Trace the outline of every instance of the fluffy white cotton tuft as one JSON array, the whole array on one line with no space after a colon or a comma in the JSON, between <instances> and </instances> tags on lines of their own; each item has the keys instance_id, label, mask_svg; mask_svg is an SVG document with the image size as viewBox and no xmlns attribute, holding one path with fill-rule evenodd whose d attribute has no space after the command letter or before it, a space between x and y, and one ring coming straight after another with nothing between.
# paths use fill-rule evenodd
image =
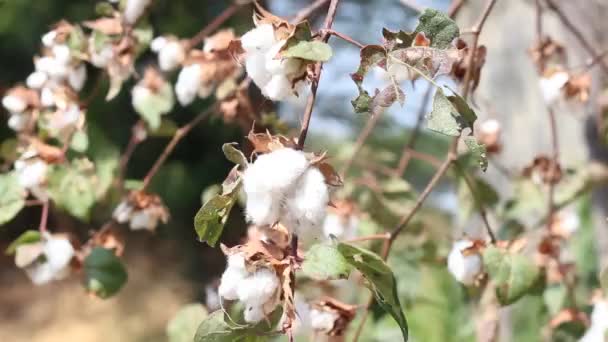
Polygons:
<instances>
[{"instance_id":1,"label":"fluffy white cotton tuft","mask_svg":"<svg viewBox=\"0 0 608 342\"><path fill-rule=\"evenodd\" d=\"M339 315L335 312L315 309L310 309L310 315L311 327L315 330L325 332L329 332L334 328L335 322L339 319Z\"/></svg>"},{"instance_id":2,"label":"fluffy white cotton tuft","mask_svg":"<svg viewBox=\"0 0 608 342\"><path fill-rule=\"evenodd\" d=\"M86 81L87 77L87 72L85 64L81 64L76 67L71 67L68 72L68 82L73 89L79 92L83 87Z\"/></svg>"},{"instance_id":3,"label":"fluffy white cotton tuft","mask_svg":"<svg viewBox=\"0 0 608 342\"><path fill-rule=\"evenodd\" d=\"M45 47L51 47L54 45L56 37L57 37L57 32L53 30L54 31L50 31L43 35L41 39L42 42Z\"/></svg>"},{"instance_id":4,"label":"fluffy white cotton tuft","mask_svg":"<svg viewBox=\"0 0 608 342\"><path fill-rule=\"evenodd\" d=\"M41 89L44 85L48 79L48 75L46 73L39 71L35 71L28 76L26 80L26 84L29 88L34 89Z\"/></svg>"},{"instance_id":5,"label":"fluffy white cotton tuft","mask_svg":"<svg viewBox=\"0 0 608 342\"><path fill-rule=\"evenodd\" d=\"M265 57L265 67L267 71L271 74L275 75L279 74L288 75L292 74L298 71L301 67L301 60L294 58L279 58L277 57L281 48L282 48L286 41L283 40L276 43L266 52Z\"/></svg>"},{"instance_id":6,"label":"fluffy white cotton tuft","mask_svg":"<svg viewBox=\"0 0 608 342\"><path fill-rule=\"evenodd\" d=\"M265 67L266 59L265 61L265 56L262 52L255 52L248 53L247 57L245 61L245 68L247 73L258 86L259 87L263 86L269 82L272 76L270 73L268 73Z\"/></svg>"},{"instance_id":7,"label":"fluffy white cotton tuft","mask_svg":"<svg viewBox=\"0 0 608 342\"><path fill-rule=\"evenodd\" d=\"M569 74L566 72L556 72L548 77L542 77L539 81L539 85L541 89L542 94L546 104L551 105L560 97L561 91L564 85L568 82L569 78Z\"/></svg>"},{"instance_id":8,"label":"fluffy white cotton tuft","mask_svg":"<svg viewBox=\"0 0 608 342\"><path fill-rule=\"evenodd\" d=\"M130 24L134 24L144 12L147 6L150 4L151 0L127 0L123 13L125 21Z\"/></svg>"},{"instance_id":9,"label":"fluffy white cotton tuft","mask_svg":"<svg viewBox=\"0 0 608 342\"><path fill-rule=\"evenodd\" d=\"M258 157L255 162L246 169L243 176L244 188L246 193L255 192L268 192L281 193L289 189L294 183L306 170L310 164L306 157L305 153L291 148L282 148Z\"/></svg>"},{"instance_id":10,"label":"fluffy white cotton tuft","mask_svg":"<svg viewBox=\"0 0 608 342\"><path fill-rule=\"evenodd\" d=\"M176 68L184 61L185 57L185 51L183 45L179 41L175 40L167 40L167 41L158 52L158 61L160 69L164 71L170 71Z\"/></svg>"},{"instance_id":11,"label":"fluffy white cotton tuft","mask_svg":"<svg viewBox=\"0 0 608 342\"><path fill-rule=\"evenodd\" d=\"M52 50L53 54L56 61L56 62L67 66L70 63L71 59L71 53L69 47L65 44L64 44L53 45Z\"/></svg>"},{"instance_id":12,"label":"fluffy white cotton tuft","mask_svg":"<svg viewBox=\"0 0 608 342\"><path fill-rule=\"evenodd\" d=\"M70 273L70 262L74 255L74 249L68 239L60 237L47 236L42 243L42 253L43 259L37 259L31 264L24 267L27 275L35 285L40 285L45 284L53 280L59 280L65 278ZM30 248L30 244L17 247L17 256L26 249Z\"/></svg>"},{"instance_id":13,"label":"fluffy white cotton tuft","mask_svg":"<svg viewBox=\"0 0 608 342\"><path fill-rule=\"evenodd\" d=\"M130 222L130 228L133 230L153 230L157 227L158 223L159 217L146 209L142 209L134 212L131 217Z\"/></svg>"},{"instance_id":14,"label":"fluffy white cotton tuft","mask_svg":"<svg viewBox=\"0 0 608 342\"><path fill-rule=\"evenodd\" d=\"M114 210L112 216L118 223L124 223L128 222L132 214L134 208L127 202L129 201L123 201L119 203L119 204Z\"/></svg>"},{"instance_id":15,"label":"fluffy white cotton tuft","mask_svg":"<svg viewBox=\"0 0 608 342\"><path fill-rule=\"evenodd\" d=\"M11 114L7 122L8 126L13 130L17 132L24 130L26 128L29 121L29 117L27 114L17 113L15 114Z\"/></svg>"},{"instance_id":16,"label":"fluffy white cotton tuft","mask_svg":"<svg viewBox=\"0 0 608 342\"><path fill-rule=\"evenodd\" d=\"M193 102L197 95L201 86L202 82L202 70L200 64L191 64L193 65L185 66L180 72L175 86L175 90L178 100L182 106L186 106Z\"/></svg>"},{"instance_id":17,"label":"fluffy white cotton tuft","mask_svg":"<svg viewBox=\"0 0 608 342\"><path fill-rule=\"evenodd\" d=\"M8 95L3 97L2 101L2 105L9 111L13 113L22 113L27 108L27 104L25 100L24 100L20 97L13 95Z\"/></svg>"},{"instance_id":18,"label":"fluffy white cotton tuft","mask_svg":"<svg viewBox=\"0 0 608 342\"><path fill-rule=\"evenodd\" d=\"M501 129L501 125L499 121L495 119L488 119L490 120L485 120L480 126L480 131L482 134L493 135L499 134Z\"/></svg>"},{"instance_id":19,"label":"fluffy white cotton tuft","mask_svg":"<svg viewBox=\"0 0 608 342\"><path fill-rule=\"evenodd\" d=\"M244 320L249 323L257 323L261 321L265 318L265 314L262 306L248 305L244 310Z\"/></svg>"},{"instance_id":20,"label":"fluffy white cotton tuft","mask_svg":"<svg viewBox=\"0 0 608 342\"><path fill-rule=\"evenodd\" d=\"M262 94L269 99L274 101L278 101L283 100L293 95L292 85L290 80L285 75L281 74L277 74L272 76L270 80L262 88Z\"/></svg>"},{"instance_id":21,"label":"fluffy white cotton tuft","mask_svg":"<svg viewBox=\"0 0 608 342\"><path fill-rule=\"evenodd\" d=\"M267 268L260 268L244 279L243 279L237 289L238 299L247 305L262 306L272 298L279 286L279 280L274 271Z\"/></svg>"},{"instance_id":22,"label":"fluffy white cotton tuft","mask_svg":"<svg viewBox=\"0 0 608 342\"><path fill-rule=\"evenodd\" d=\"M474 252L469 255L464 255L463 252L467 249L473 246L473 242L469 240L460 240L455 242L454 243L452 249L448 257L448 270L454 277L458 281L466 285L472 285L477 277L482 271L482 260L480 255Z\"/></svg>"},{"instance_id":23,"label":"fluffy white cotton tuft","mask_svg":"<svg viewBox=\"0 0 608 342\"><path fill-rule=\"evenodd\" d=\"M69 241L65 238L59 238L51 237L46 240L43 249L44 253L47 257L47 261L51 266L54 270L60 270L67 266L74 255L74 251L73 247Z\"/></svg>"},{"instance_id":24,"label":"fluffy white cotton tuft","mask_svg":"<svg viewBox=\"0 0 608 342\"><path fill-rule=\"evenodd\" d=\"M110 62L114 57L114 53L113 48L111 44L107 43L103 45L97 50L92 36L89 42L89 48L90 62L96 67L101 68L105 68Z\"/></svg>"},{"instance_id":25,"label":"fluffy white cotton tuft","mask_svg":"<svg viewBox=\"0 0 608 342\"><path fill-rule=\"evenodd\" d=\"M150 44L150 48L152 51L157 53L160 52L163 47L168 43L169 39L165 38L167 37L160 36L153 39Z\"/></svg>"},{"instance_id":26,"label":"fluffy white cotton tuft","mask_svg":"<svg viewBox=\"0 0 608 342\"><path fill-rule=\"evenodd\" d=\"M332 235L338 238L349 238L354 237L355 232L356 232L359 220L355 215L351 215L347 217L343 217L334 213L329 213L323 222L323 230L324 236L328 237L328 238Z\"/></svg>"},{"instance_id":27,"label":"fluffy white cotton tuft","mask_svg":"<svg viewBox=\"0 0 608 342\"><path fill-rule=\"evenodd\" d=\"M248 221L261 226L268 225L272 225L279 221L281 214L281 201L279 196L266 192L250 192L247 194L246 205L246 217Z\"/></svg>"},{"instance_id":28,"label":"fluffy white cotton tuft","mask_svg":"<svg viewBox=\"0 0 608 342\"><path fill-rule=\"evenodd\" d=\"M243 48L246 52L250 52L266 50L270 48L275 41L274 30L273 26L270 24L262 24L244 34L241 38L241 44Z\"/></svg>"},{"instance_id":29,"label":"fluffy white cotton tuft","mask_svg":"<svg viewBox=\"0 0 608 342\"><path fill-rule=\"evenodd\" d=\"M248 275L247 271L232 268L228 267L223 273L218 291L219 295L223 298L229 300L235 300L239 299L237 290L244 280Z\"/></svg>"},{"instance_id":30,"label":"fluffy white cotton tuft","mask_svg":"<svg viewBox=\"0 0 608 342\"><path fill-rule=\"evenodd\" d=\"M326 208L329 201L329 190L322 173L316 168L309 168L300 179L286 199L286 223L289 228L299 232L320 227L326 215Z\"/></svg>"},{"instance_id":31,"label":"fluffy white cotton tuft","mask_svg":"<svg viewBox=\"0 0 608 342\"><path fill-rule=\"evenodd\" d=\"M31 189L37 187L45 182L48 169L48 164L41 159L34 157L35 158L23 159L19 159L15 161L14 166L15 171L19 182L21 186L27 189Z\"/></svg>"},{"instance_id":32,"label":"fluffy white cotton tuft","mask_svg":"<svg viewBox=\"0 0 608 342\"><path fill-rule=\"evenodd\" d=\"M600 342L605 341L605 337L608 332L608 301L604 300L600 300L594 304L593 310L591 316L591 324L585 334L580 340L579 342Z\"/></svg>"}]
</instances>

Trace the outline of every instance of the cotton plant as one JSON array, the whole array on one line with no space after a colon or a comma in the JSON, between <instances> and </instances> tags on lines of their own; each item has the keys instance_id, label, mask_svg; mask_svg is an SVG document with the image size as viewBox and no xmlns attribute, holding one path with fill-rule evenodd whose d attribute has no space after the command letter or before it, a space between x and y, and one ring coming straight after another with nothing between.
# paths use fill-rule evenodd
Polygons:
<instances>
[{"instance_id":1,"label":"cotton plant","mask_svg":"<svg viewBox=\"0 0 608 342\"><path fill-rule=\"evenodd\" d=\"M131 230L143 230L154 231L160 223L168 223L169 215L168 209L163 204L159 196L139 191L132 191L115 207L112 216L118 223L128 223Z\"/></svg>"},{"instance_id":2,"label":"cotton plant","mask_svg":"<svg viewBox=\"0 0 608 342\"><path fill-rule=\"evenodd\" d=\"M15 263L17 267L23 269L34 285L43 285L52 281L64 279L71 273L71 268L70 264L75 255L75 250L72 244L66 236L59 234L52 234L46 233L42 235L40 240L35 242L22 244L16 247L15 254Z\"/></svg>"},{"instance_id":3,"label":"cotton plant","mask_svg":"<svg viewBox=\"0 0 608 342\"><path fill-rule=\"evenodd\" d=\"M2 105L9 113L9 118L7 123L10 128L17 132L21 132L27 129L33 123L33 119L39 111L40 105L40 96L37 91L21 86L16 86L7 91L2 100Z\"/></svg>"}]
</instances>

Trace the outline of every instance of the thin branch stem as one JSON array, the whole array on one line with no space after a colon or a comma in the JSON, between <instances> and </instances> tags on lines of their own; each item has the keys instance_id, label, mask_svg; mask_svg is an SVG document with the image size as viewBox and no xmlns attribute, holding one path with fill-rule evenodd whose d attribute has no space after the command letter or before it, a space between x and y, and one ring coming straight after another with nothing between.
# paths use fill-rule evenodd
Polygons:
<instances>
[{"instance_id":1,"label":"thin branch stem","mask_svg":"<svg viewBox=\"0 0 608 342\"><path fill-rule=\"evenodd\" d=\"M336 31L332 29L325 29L321 32L326 32L339 38L349 43L358 47L359 48L363 48L365 45L355 40L351 37L343 33Z\"/></svg>"},{"instance_id":2,"label":"thin branch stem","mask_svg":"<svg viewBox=\"0 0 608 342\"><path fill-rule=\"evenodd\" d=\"M43 201L42 205L41 220L40 218L39 231L40 233L44 233L48 231L47 227L50 203L48 199Z\"/></svg>"},{"instance_id":3,"label":"thin branch stem","mask_svg":"<svg viewBox=\"0 0 608 342\"><path fill-rule=\"evenodd\" d=\"M559 6L552 0L545 0L548 7L557 15L560 20L566 27L577 39L580 43L587 51L591 55L592 59L597 59L604 73L608 73L608 63L600 58L598 59L598 57L600 54L594 47L586 38L584 34L575 26L565 14Z\"/></svg>"},{"instance_id":4,"label":"thin branch stem","mask_svg":"<svg viewBox=\"0 0 608 342\"><path fill-rule=\"evenodd\" d=\"M365 236L363 236L351 239L344 241L347 243L361 242L375 240L386 240L390 239L390 233L386 233L382 234L376 234Z\"/></svg>"},{"instance_id":5,"label":"thin branch stem","mask_svg":"<svg viewBox=\"0 0 608 342\"><path fill-rule=\"evenodd\" d=\"M551 144L552 152L551 157L552 161L550 165L550 179L548 191L547 228L550 232L552 218L554 213L556 209L555 200L555 184L553 175L557 172L557 168L559 164L559 148L557 130L555 114L552 108L550 106L548 109L549 129L550 127Z\"/></svg>"},{"instance_id":6,"label":"thin branch stem","mask_svg":"<svg viewBox=\"0 0 608 342\"><path fill-rule=\"evenodd\" d=\"M298 149L303 149L313 111L315 101L322 68L322 63L320 62L315 65L314 72L311 82L311 91L307 101L306 109L305 109L303 121L298 140ZM321 41L327 42L331 34L327 30L331 29L335 18L339 0L331 0L326 18L322 29L326 31L321 34Z\"/></svg>"},{"instance_id":7,"label":"thin branch stem","mask_svg":"<svg viewBox=\"0 0 608 342\"><path fill-rule=\"evenodd\" d=\"M221 13L216 17L206 26L202 29L194 36L188 41L188 49L192 48L197 45L201 44L207 36L208 36L220 27L223 23L229 19L242 7L250 3L250 1L236 1L228 7Z\"/></svg>"},{"instance_id":8,"label":"thin branch stem","mask_svg":"<svg viewBox=\"0 0 608 342\"><path fill-rule=\"evenodd\" d=\"M117 178L117 182L121 188L123 186L126 173L127 166L136 148L143 140L141 134L143 129L145 133L144 121L140 120L135 123L131 129L131 136L127 146L119 161L119 174Z\"/></svg>"},{"instance_id":9,"label":"thin branch stem","mask_svg":"<svg viewBox=\"0 0 608 342\"><path fill-rule=\"evenodd\" d=\"M425 9L424 7L419 5L413 1L409 0L400 0L400 3L404 6L418 13L422 13Z\"/></svg>"},{"instance_id":10,"label":"thin branch stem","mask_svg":"<svg viewBox=\"0 0 608 342\"><path fill-rule=\"evenodd\" d=\"M199 123L206 118L210 114L217 109L217 105L212 105L204 111L198 114L196 117L186 124L178 129L173 136L171 140L167 145L159 157L143 179L142 191L146 189L149 185L152 179L156 174L164 163L168 157L173 151L179 142Z\"/></svg>"},{"instance_id":11,"label":"thin branch stem","mask_svg":"<svg viewBox=\"0 0 608 342\"><path fill-rule=\"evenodd\" d=\"M455 0L451 2L450 6L447 11L448 16L452 18L454 18L458 13L464 4L465 2L465 0Z\"/></svg>"},{"instance_id":12,"label":"thin branch stem","mask_svg":"<svg viewBox=\"0 0 608 342\"><path fill-rule=\"evenodd\" d=\"M315 2L308 6L309 7L304 8L297 13L291 21L292 23L296 23L296 24L306 19L311 15L317 10L319 9L329 2L329 0L316 0Z\"/></svg>"},{"instance_id":13,"label":"thin branch stem","mask_svg":"<svg viewBox=\"0 0 608 342\"><path fill-rule=\"evenodd\" d=\"M540 73L542 74L545 68L544 61L544 50L541 45L542 43L542 13L543 9L541 4L541 0L535 0L535 20L536 38L537 44L542 47L539 50L541 54L539 59L539 63Z\"/></svg>"}]
</instances>

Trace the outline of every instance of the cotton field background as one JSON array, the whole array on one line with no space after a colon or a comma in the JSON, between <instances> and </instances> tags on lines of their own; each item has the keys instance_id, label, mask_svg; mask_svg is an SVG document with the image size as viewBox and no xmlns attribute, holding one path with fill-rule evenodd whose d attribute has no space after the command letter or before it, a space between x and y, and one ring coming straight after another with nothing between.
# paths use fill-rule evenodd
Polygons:
<instances>
[{"instance_id":1,"label":"cotton field background","mask_svg":"<svg viewBox=\"0 0 608 342\"><path fill-rule=\"evenodd\" d=\"M573 2L562 0L388 0L192 1L188 0L0 1L0 118L0 263L0 341L168 341L172 342L251 341L608 341L608 124L608 41L606 37L608 5L602 1Z\"/></svg>"}]
</instances>

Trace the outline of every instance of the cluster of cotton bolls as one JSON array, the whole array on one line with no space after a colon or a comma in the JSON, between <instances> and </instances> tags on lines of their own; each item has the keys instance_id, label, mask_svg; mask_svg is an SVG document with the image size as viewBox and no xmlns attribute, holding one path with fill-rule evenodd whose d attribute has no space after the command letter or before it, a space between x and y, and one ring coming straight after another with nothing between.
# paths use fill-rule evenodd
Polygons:
<instances>
[{"instance_id":1,"label":"cluster of cotton bolls","mask_svg":"<svg viewBox=\"0 0 608 342\"><path fill-rule=\"evenodd\" d=\"M46 182L49 166L45 160L39 157L38 153L32 149L27 149L14 163L14 171L17 177L19 184L31 194L42 200L46 200L48 196L44 186Z\"/></svg>"},{"instance_id":2,"label":"cluster of cotton bolls","mask_svg":"<svg viewBox=\"0 0 608 342\"><path fill-rule=\"evenodd\" d=\"M326 208L329 201L329 189L320 170L310 163L304 152L288 148L282 148L260 156L244 171L243 178L244 190L246 194L246 216L249 221L259 226L273 225L279 221L292 231L299 232L305 232L311 229L320 227L326 214Z\"/></svg>"},{"instance_id":3,"label":"cluster of cotton bolls","mask_svg":"<svg viewBox=\"0 0 608 342\"><path fill-rule=\"evenodd\" d=\"M466 239L454 241L452 249L448 256L448 270L457 281L465 285L473 285L478 277L483 271L483 262L480 253L474 249L474 241Z\"/></svg>"},{"instance_id":4,"label":"cluster of cotton bolls","mask_svg":"<svg viewBox=\"0 0 608 342\"><path fill-rule=\"evenodd\" d=\"M255 323L259 322L272 312L279 303L280 291L280 281L274 270L264 267L259 267L251 272L247 268L245 259L243 255L237 253L228 256L228 264L226 269L222 276L218 292L221 297L227 300L239 300L245 305L244 314L244 318L246 322Z\"/></svg>"},{"instance_id":5,"label":"cluster of cotton bolls","mask_svg":"<svg viewBox=\"0 0 608 342\"><path fill-rule=\"evenodd\" d=\"M274 101L284 100L300 96L307 90L307 84L304 78L306 71L306 65L303 60L296 58L282 58L279 53L285 44L286 40L278 40L275 36L275 31L272 24L262 23L241 37L241 44L246 53L245 58L245 65L247 73L258 87L261 89L263 95Z\"/></svg>"},{"instance_id":6,"label":"cluster of cotton bolls","mask_svg":"<svg viewBox=\"0 0 608 342\"><path fill-rule=\"evenodd\" d=\"M63 279L69 275L71 269L70 263L74 255L74 249L68 238L59 235L43 234L41 241L19 245L15 251L15 262L18 267L23 269L34 284L39 285L49 283L50 281Z\"/></svg>"}]
</instances>

